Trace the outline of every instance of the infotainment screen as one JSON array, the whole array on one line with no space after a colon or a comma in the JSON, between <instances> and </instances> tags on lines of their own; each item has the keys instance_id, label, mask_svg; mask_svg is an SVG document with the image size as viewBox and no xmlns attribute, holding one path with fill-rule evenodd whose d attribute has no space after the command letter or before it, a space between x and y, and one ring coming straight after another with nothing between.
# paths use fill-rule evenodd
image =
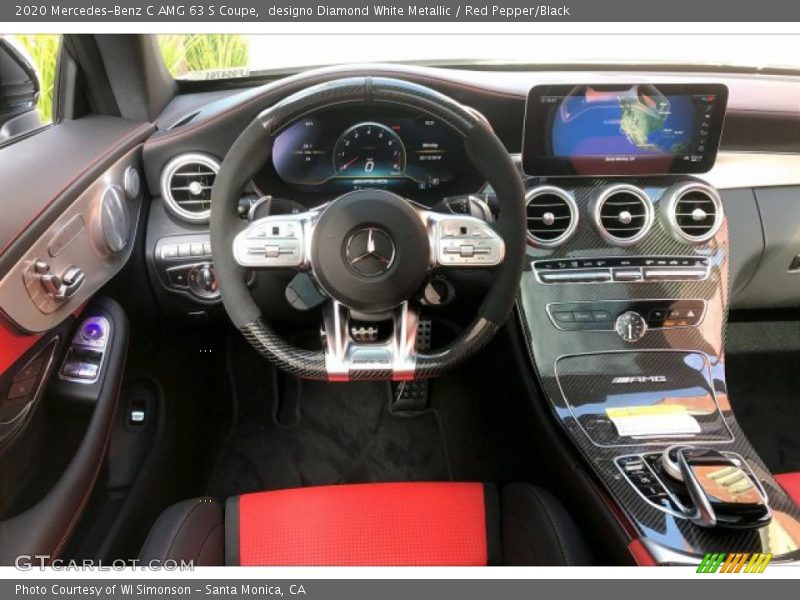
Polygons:
<instances>
[{"instance_id":1,"label":"infotainment screen","mask_svg":"<svg viewBox=\"0 0 800 600\"><path fill-rule=\"evenodd\" d=\"M530 176L606 176L680 173L685 174L706 172L714 165L722 129L727 98L727 87L720 84L628 84L624 85L545 85L532 88L527 100L522 153L523 170Z\"/></svg>"}]
</instances>

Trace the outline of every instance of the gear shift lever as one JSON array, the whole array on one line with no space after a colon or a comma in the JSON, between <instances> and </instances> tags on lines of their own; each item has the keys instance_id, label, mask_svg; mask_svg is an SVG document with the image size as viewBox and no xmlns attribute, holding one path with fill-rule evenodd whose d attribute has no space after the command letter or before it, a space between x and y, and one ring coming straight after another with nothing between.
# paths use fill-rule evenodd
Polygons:
<instances>
[{"instance_id":1,"label":"gear shift lever","mask_svg":"<svg viewBox=\"0 0 800 600\"><path fill-rule=\"evenodd\" d=\"M688 518L698 526L710 528L715 527L748 528L759 527L771 521L771 513L765 497L761 489L742 466L741 461L715 450L690 446L674 446L664 451L661 462L665 472L685 485L692 506L682 508Z\"/></svg>"}]
</instances>

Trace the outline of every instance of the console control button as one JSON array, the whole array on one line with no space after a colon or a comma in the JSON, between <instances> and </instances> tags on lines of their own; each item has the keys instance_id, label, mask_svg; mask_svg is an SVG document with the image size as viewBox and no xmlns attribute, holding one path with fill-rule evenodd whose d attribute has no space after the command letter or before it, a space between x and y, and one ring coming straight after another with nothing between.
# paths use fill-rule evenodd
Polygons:
<instances>
[{"instance_id":1,"label":"console control button","mask_svg":"<svg viewBox=\"0 0 800 600\"><path fill-rule=\"evenodd\" d=\"M613 270L613 275L614 281L627 282L637 282L643 280L642 270L633 268L618 268Z\"/></svg>"},{"instance_id":2,"label":"console control button","mask_svg":"<svg viewBox=\"0 0 800 600\"><path fill-rule=\"evenodd\" d=\"M611 282L630 283L660 281L698 280L707 278L709 271L709 262L707 258L699 257L656 257L616 257L542 260L534 262L534 270L541 283L593 283Z\"/></svg>"},{"instance_id":3,"label":"console control button","mask_svg":"<svg viewBox=\"0 0 800 600\"><path fill-rule=\"evenodd\" d=\"M644 317L648 329L662 329L692 327L697 326L702 322L706 307L704 300L690 299L680 300L610 300L562 302L548 304L547 310L553 324L560 329L570 331L614 331L617 316L627 312L634 312ZM576 313L591 313L592 318L583 315L575 317Z\"/></svg>"},{"instance_id":4,"label":"console control button","mask_svg":"<svg viewBox=\"0 0 800 600\"><path fill-rule=\"evenodd\" d=\"M574 313L569 311L559 311L554 313L554 317L557 321L562 322L574 322L575 318Z\"/></svg>"},{"instance_id":5,"label":"console control button","mask_svg":"<svg viewBox=\"0 0 800 600\"><path fill-rule=\"evenodd\" d=\"M611 281L611 272L607 269L593 269L591 270L581 270L554 272L544 272L540 274L540 279L546 283L602 283Z\"/></svg>"},{"instance_id":6,"label":"console control button","mask_svg":"<svg viewBox=\"0 0 800 600\"><path fill-rule=\"evenodd\" d=\"M645 461L642 456L635 455L621 457L616 460L617 466L631 485L650 503L662 510L672 513L678 512L678 508L668 490Z\"/></svg>"},{"instance_id":7,"label":"console control button","mask_svg":"<svg viewBox=\"0 0 800 600\"><path fill-rule=\"evenodd\" d=\"M628 472L639 471L645 468L645 464L641 458L637 456L632 456L630 457L624 457L619 459L618 462L624 471Z\"/></svg>"},{"instance_id":8,"label":"console control button","mask_svg":"<svg viewBox=\"0 0 800 600\"><path fill-rule=\"evenodd\" d=\"M644 279L647 281L670 281L693 280L700 280L706 278L706 270L695 268L644 268Z\"/></svg>"}]
</instances>

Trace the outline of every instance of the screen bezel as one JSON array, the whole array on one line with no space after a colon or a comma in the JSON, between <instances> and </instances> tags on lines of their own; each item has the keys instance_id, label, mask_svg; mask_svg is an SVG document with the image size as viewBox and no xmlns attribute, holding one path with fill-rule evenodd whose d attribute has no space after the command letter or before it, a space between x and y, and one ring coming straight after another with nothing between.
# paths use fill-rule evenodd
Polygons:
<instances>
[{"instance_id":1,"label":"screen bezel","mask_svg":"<svg viewBox=\"0 0 800 600\"><path fill-rule=\"evenodd\" d=\"M525 175L539 177L592 176L632 176L678 174L696 174L708 172L715 164L722 133L728 97L727 85L717 83L689 84L669 83L652 85L665 95L685 95L708 94L716 95L709 132L708 148L701 161L693 162L670 160L667 169L663 166L667 159L661 158L641 158L634 161L609 163L602 158L581 157L581 169L577 170L572 158L563 156L552 156L545 147L547 137L537 134L545 129L548 111L535 110L543 96L566 95L577 87L590 87L603 90L621 90L644 82L635 82L623 84L568 84L538 85L531 88L527 98L523 130L522 167Z\"/></svg>"}]
</instances>

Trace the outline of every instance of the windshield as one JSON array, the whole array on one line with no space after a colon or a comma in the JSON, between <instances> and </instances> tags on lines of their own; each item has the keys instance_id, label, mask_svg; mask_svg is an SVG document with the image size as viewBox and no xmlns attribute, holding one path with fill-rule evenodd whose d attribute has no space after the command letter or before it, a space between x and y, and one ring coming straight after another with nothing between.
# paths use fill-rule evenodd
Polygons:
<instances>
[{"instance_id":1,"label":"windshield","mask_svg":"<svg viewBox=\"0 0 800 600\"><path fill-rule=\"evenodd\" d=\"M370 35L316 34L267 35L176 34L158 36L161 50L170 73L179 79L214 79L252 76L310 67L344 63L397 62L436 65L540 65L640 65L644 66L677 65L704 67L772 68L800 70L800 35L674 35L670 34L590 35L539 34L535 35Z\"/></svg>"}]
</instances>

